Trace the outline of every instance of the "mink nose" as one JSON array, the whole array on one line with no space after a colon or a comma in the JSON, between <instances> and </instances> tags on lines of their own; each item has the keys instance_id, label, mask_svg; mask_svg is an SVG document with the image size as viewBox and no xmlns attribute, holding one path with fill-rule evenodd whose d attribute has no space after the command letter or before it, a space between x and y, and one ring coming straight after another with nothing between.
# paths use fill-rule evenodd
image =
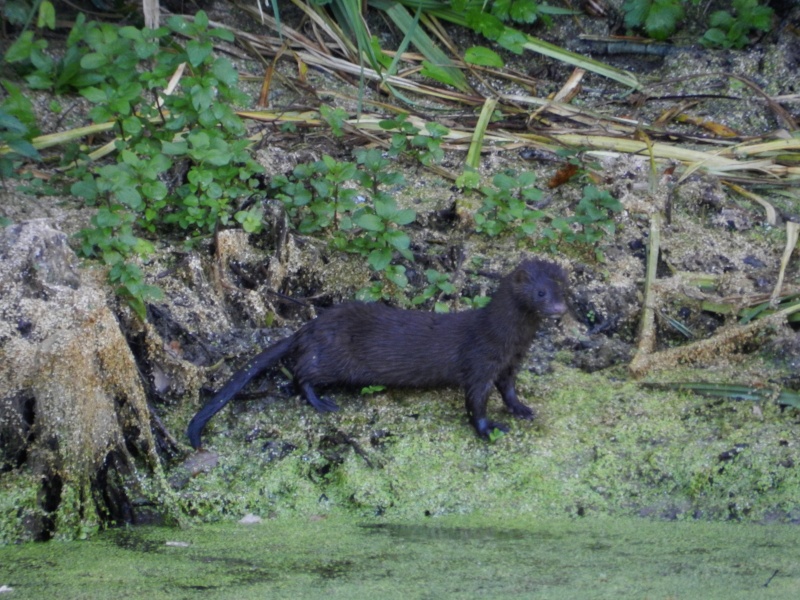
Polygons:
<instances>
[{"instance_id":1,"label":"mink nose","mask_svg":"<svg viewBox=\"0 0 800 600\"><path fill-rule=\"evenodd\" d=\"M552 305L547 312L546 317L555 319L561 317L567 312L567 308L565 303L561 302Z\"/></svg>"}]
</instances>

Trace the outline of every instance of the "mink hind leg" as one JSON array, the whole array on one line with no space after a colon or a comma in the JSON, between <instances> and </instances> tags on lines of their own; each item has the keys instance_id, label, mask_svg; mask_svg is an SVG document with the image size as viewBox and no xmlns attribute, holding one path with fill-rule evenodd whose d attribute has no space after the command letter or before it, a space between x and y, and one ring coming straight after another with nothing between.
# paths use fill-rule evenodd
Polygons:
<instances>
[{"instance_id":1,"label":"mink hind leg","mask_svg":"<svg viewBox=\"0 0 800 600\"><path fill-rule=\"evenodd\" d=\"M508 432L510 427L500 422L492 421L487 418L487 403L489 394L492 386L491 381L470 386L466 391L466 411L471 423L480 437L487 439L494 430L499 430L503 432Z\"/></svg>"},{"instance_id":2,"label":"mink hind leg","mask_svg":"<svg viewBox=\"0 0 800 600\"><path fill-rule=\"evenodd\" d=\"M516 390L516 369L508 369L499 375L494 384L501 395L507 408L511 414L518 418L529 420L535 418L535 411L531 408L519 400Z\"/></svg>"},{"instance_id":3,"label":"mink hind leg","mask_svg":"<svg viewBox=\"0 0 800 600\"><path fill-rule=\"evenodd\" d=\"M335 412L339 410L338 406L332 399L325 397L320 398L316 393L311 384L307 382L297 382L302 394L309 403L319 412Z\"/></svg>"}]
</instances>

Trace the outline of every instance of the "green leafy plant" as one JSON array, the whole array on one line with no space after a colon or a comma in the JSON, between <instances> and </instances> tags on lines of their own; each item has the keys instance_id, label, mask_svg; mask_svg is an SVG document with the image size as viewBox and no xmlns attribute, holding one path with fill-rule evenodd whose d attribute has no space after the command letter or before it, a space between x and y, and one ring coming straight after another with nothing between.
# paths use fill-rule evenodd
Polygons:
<instances>
[{"instance_id":1,"label":"green leafy plant","mask_svg":"<svg viewBox=\"0 0 800 600\"><path fill-rule=\"evenodd\" d=\"M391 162L376 149L356 151L356 162L338 161L328 155L313 163L297 165L290 176L275 176L271 182L271 192L284 203L291 221L300 232L310 234L327 232L332 246L338 250L365 256L370 265L382 278L358 295L364 299L374 299L394 295L385 288L387 283L398 289L404 289L408 283L403 265L391 264L397 255L413 262L413 255L410 250L410 237L402 228L415 220L415 210L399 208L393 196L383 189L389 186L400 186L405 183L402 175L389 169Z\"/></svg>"},{"instance_id":2,"label":"green leafy plant","mask_svg":"<svg viewBox=\"0 0 800 600\"><path fill-rule=\"evenodd\" d=\"M612 215L622 210L622 204L605 190L601 190L592 185L586 185L584 189L584 193L575 210L575 214L570 217L557 217L552 220L549 228L545 228L542 232L543 238L554 241L558 244L564 243L578 246L586 252L592 252L597 260L602 262L604 258L601 250L597 245L604 237L614 235L616 226Z\"/></svg>"},{"instance_id":3,"label":"green leafy plant","mask_svg":"<svg viewBox=\"0 0 800 600\"><path fill-rule=\"evenodd\" d=\"M342 137L344 133L345 122L348 116L347 112L341 108L334 108L327 105L320 105L320 116L330 127L332 132L335 137Z\"/></svg>"},{"instance_id":4,"label":"green leafy plant","mask_svg":"<svg viewBox=\"0 0 800 600\"><path fill-rule=\"evenodd\" d=\"M710 15L709 22L711 26L701 39L702 44L710 47L733 48L742 48L749 43L749 35L752 30L765 31L770 30L773 13L773 9L759 4L758 0L733 0L733 12L722 10L716 11Z\"/></svg>"},{"instance_id":5,"label":"green leafy plant","mask_svg":"<svg viewBox=\"0 0 800 600\"><path fill-rule=\"evenodd\" d=\"M165 27L152 30L87 21L79 13L61 58L48 50L46 40L36 38L33 31L24 31L7 52L4 61L15 66L30 87L60 94L78 92L94 105L89 114L96 123L114 123L114 160L98 166L80 154L69 172L75 179L71 192L99 210L79 236L82 255L97 258L110 266L110 280L141 316L145 303L155 292L141 280L141 271L125 262L130 257L147 255L153 247L143 236L175 232L190 244L213 233L218 226L239 222L248 232L261 229L261 207L256 201L246 210L236 206L256 194L262 169L250 156L243 123L232 107L248 100L238 89L238 74L226 57L213 55L215 39L233 40L231 32L210 29L206 14L200 10L191 23L173 16ZM171 94L164 92L174 75L183 72ZM176 42L177 34L189 40L182 46Z\"/></svg>"},{"instance_id":6,"label":"green leafy plant","mask_svg":"<svg viewBox=\"0 0 800 600\"><path fill-rule=\"evenodd\" d=\"M450 275L433 269L427 269L425 273L428 284L419 295L415 296L412 300L412 304L416 305L421 304L437 296L455 294L457 290L450 280ZM433 308L437 312L449 312L449 306L446 302L436 301Z\"/></svg>"},{"instance_id":7,"label":"green leafy plant","mask_svg":"<svg viewBox=\"0 0 800 600\"><path fill-rule=\"evenodd\" d=\"M416 213L411 209L399 209L393 197L383 194L374 197L371 205L366 204L353 212L351 222L334 237L334 248L367 256L368 263L377 271L386 271L396 252L408 260L413 260L413 256L409 249L410 245L410 238L400 227L408 224L416 218ZM357 231L355 235L348 234Z\"/></svg>"},{"instance_id":8,"label":"green leafy plant","mask_svg":"<svg viewBox=\"0 0 800 600\"><path fill-rule=\"evenodd\" d=\"M479 295L481 296L468 297L462 296L459 300L468 308L480 308L488 305L491 300L491 296Z\"/></svg>"},{"instance_id":9,"label":"green leafy plant","mask_svg":"<svg viewBox=\"0 0 800 600\"><path fill-rule=\"evenodd\" d=\"M145 302L162 299L163 294L158 287L146 284L140 267L125 261L133 255L145 256L152 252L152 244L134 234L135 215L131 212L111 210L103 205L91 219L91 227L84 230L81 237L81 251L84 256L101 258L110 268L108 278L110 283L115 286L117 294L126 300L133 310L144 320L146 314Z\"/></svg>"},{"instance_id":10,"label":"green leafy plant","mask_svg":"<svg viewBox=\"0 0 800 600\"><path fill-rule=\"evenodd\" d=\"M389 156L394 157L399 156L408 151L409 137L417 134L420 130L408 121L408 115L403 113L391 119L386 119L379 122L379 127L387 131L396 130L391 134L390 145L388 152Z\"/></svg>"},{"instance_id":11,"label":"green leafy plant","mask_svg":"<svg viewBox=\"0 0 800 600\"><path fill-rule=\"evenodd\" d=\"M144 283L144 276L139 267L121 259L112 265L109 274L109 281L116 286L116 291L119 296L126 300L133 310L144 320L146 315L146 301L157 301L163 299L163 291L158 287Z\"/></svg>"},{"instance_id":12,"label":"green leafy plant","mask_svg":"<svg viewBox=\"0 0 800 600\"><path fill-rule=\"evenodd\" d=\"M643 28L649 37L659 40L663 40L675 33L678 23L686 16L682 0L626 0L622 7L625 25L630 28Z\"/></svg>"},{"instance_id":13,"label":"green leafy plant","mask_svg":"<svg viewBox=\"0 0 800 600\"><path fill-rule=\"evenodd\" d=\"M31 102L21 91L18 87L7 81L1 82L8 96L0 107L0 178L19 177L18 165L21 160L26 159L38 160L40 155L30 141L38 132Z\"/></svg>"},{"instance_id":14,"label":"green leafy plant","mask_svg":"<svg viewBox=\"0 0 800 600\"><path fill-rule=\"evenodd\" d=\"M241 138L245 131L243 124L233 111L231 104L245 101L236 87L237 75L227 58L212 55L214 37L232 39L227 32L207 30L207 17L200 11L192 25L173 17L168 26L151 33L128 27L116 31L105 24L90 26L82 38L91 51L80 60L82 67L103 76L98 84L83 89L81 93L96 105L90 114L96 122L112 120L126 137L117 141L118 162L97 170L95 176L99 192L110 192L114 199L139 213L145 229L152 231L160 223L173 224L196 235L212 232L217 223L227 224L231 216L233 200L249 196L256 185L255 177L261 170L246 150L247 142ZM160 96L161 107L145 99L145 95L155 98L180 64L186 62L189 71L182 80L182 92ZM184 49L171 48L156 55L159 47L150 37L163 41L173 31L192 37ZM180 162L186 169L185 181L171 190L158 177ZM141 59L153 57L154 69L137 75L135 68L138 60L129 62L131 54Z\"/></svg>"},{"instance_id":15,"label":"green leafy plant","mask_svg":"<svg viewBox=\"0 0 800 600\"><path fill-rule=\"evenodd\" d=\"M772 23L773 9L763 5L757 0L733 0L731 9L725 10L717 10L708 17L709 28L699 41L707 47L732 48L742 48L749 43L749 35L753 30L768 31ZM686 6L700 4L699 0L626 0L622 7L625 24L630 29L643 29L648 36L654 39L663 40L674 34L680 22L686 17Z\"/></svg>"},{"instance_id":16,"label":"green leafy plant","mask_svg":"<svg viewBox=\"0 0 800 600\"><path fill-rule=\"evenodd\" d=\"M4 60L15 67L24 78L30 88L48 90L61 94L75 91L98 82L101 78L98 74L89 72L82 65L83 54L81 40L86 25L84 15L79 13L76 23L66 41L66 50L60 58L49 53L46 39L37 39L35 31L26 29L9 48L4 56ZM53 29L55 13L52 13L52 24L48 18L40 18L38 24L40 28L46 25ZM127 61L132 61L128 70L135 68L137 60L135 53L127 57ZM42 2L39 9L44 10L47 5L53 8L49 2ZM109 25L105 31L114 31L116 27Z\"/></svg>"},{"instance_id":17,"label":"green leafy plant","mask_svg":"<svg viewBox=\"0 0 800 600\"><path fill-rule=\"evenodd\" d=\"M425 124L425 133L408 121L408 115L402 114L394 118L380 121L378 126L387 131L397 130L391 137L390 148L388 152L390 156L408 155L426 166L441 162L444 155L441 145L444 137L449 133L449 129L435 122L429 122Z\"/></svg>"},{"instance_id":18,"label":"green leafy plant","mask_svg":"<svg viewBox=\"0 0 800 600\"><path fill-rule=\"evenodd\" d=\"M29 0L6 0L0 8L0 15L9 23L16 26L23 26L31 20L33 16L34 6Z\"/></svg>"},{"instance_id":19,"label":"green leafy plant","mask_svg":"<svg viewBox=\"0 0 800 600\"><path fill-rule=\"evenodd\" d=\"M597 260L603 261L602 252L597 245L604 238L613 234L615 230L614 214L622 209L621 204L606 191L591 185L586 185L581 199L576 207L573 215L553 217L544 211L530 207L530 203L539 201L543 193L535 187L536 179L535 174L526 171L518 176L512 173L506 172L495 175L490 186L481 187L484 199L475 216L476 230L490 236L512 233L520 239L534 240L531 244L541 249L555 252L564 245L574 246L584 253L591 251Z\"/></svg>"},{"instance_id":20,"label":"green leafy plant","mask_svg":"<svg viewBox=\"0 0 800 600\"><path fill-rule=\"evenodd\" d=\"M425 166L440 163L444 156L444 152L441 148L442 140L449 132L449 129L435 122L427 122L425 125L425 133L419 132L411 138L411 147L417 151L416 154L420 162Z\"/></svg>"},{"instance_id":21,"label":"green leafy plant","mask_svg":"<svg viewBox=\"0 0 800 600\"><path fill-rule=\"evenodd\" d=\"M406 300L402 292L408 287L408 279L406 275L406 266L391 264L381 273L382 277L370 285L357 291L355 296L357 300L366 301L372 301L393 299L402 303Z\"/></svg>"},{"instance_id":22,"label":"green leafy plant","mask_svg":"<svg viewBox=\"0 0 800 600\"><path fill-rule=\"evenodd\" d=\"M358 191L354 186L358 181L356 164L351 162L340 162L326 154L319 162L299 164L289 176L278 176L273 178L271 184L277 198L283 202L296 227L301 233L310 234L330 228L337 229L342 222L345 228L352 227L351 214L356 207Z\"/></svg>"},{"instance_id":23,"label":"green leafy plant","mask_svg":"<svg viewBox=\"0 0 800 600\"><path fill-rule=\"evenodd\" d=\"M479 0L454 0L443 4L449 4L453 13L457 15L461 15L466 26L503 47L516 53L521 53L527 39L524 34L507 26L508 22L526 25L530 25L540 21L548 26L552 24L551 15L560 15L575 14L574 10L551 6L546 3L535 0L496 0L490 3L483 2Z\"/></svg>"},{"instance_id":24,"label":"green leafy plant","mask_svg":"<svg viewBox=\"0 0 800 600\"><path fill-rule=\"evenodd\" d=\"M492 186L484 186L481 190L484 195L483 204L475 216L476 231L493 236L512 230L518 237L530 236L536 231L539 221L545 216L544 212L531 208L528 203L539 201L542 196L542 191L535 187L536 177L533 172L525 172L517 176L510 172L496 174L492 180Z\"/></svg>"},{"instance_id":25,"label":"green leafy plant","mask_svg":"<svg viewBox=\"0 0 800 600\"><path fill-rule=\"evenodd\" d=\"M371 395L385 390L387 386L379 385L374 385L370 386L363 387L360 391L360 395Z\"/></svg>"},{"instance_id":26,"label":"green leafy plant","mask_svg":"<svg viewBox=\"0 0 800 600\"><path fill-rule=\"evenodd\" d=\"M402 174L391 169L392 162L376 149L365 150L360 149L355 152L356 161L359 166L359 181L362 186L375 194L379 193L380 188L395 187L400 187L405 185L405 180Z\"/></svg>"},{"instance_id":27,"label":"green leafy plant","mask_svg":"<svg viewBox=\"0 0 800 600\"><path fill-rule=\"evenodd\" d=\"M488 438L489 443L492 444L497 443L500 439L506 435L503 431L497 428L493 428L489 433Z\"/></svg>"}]
</instances>

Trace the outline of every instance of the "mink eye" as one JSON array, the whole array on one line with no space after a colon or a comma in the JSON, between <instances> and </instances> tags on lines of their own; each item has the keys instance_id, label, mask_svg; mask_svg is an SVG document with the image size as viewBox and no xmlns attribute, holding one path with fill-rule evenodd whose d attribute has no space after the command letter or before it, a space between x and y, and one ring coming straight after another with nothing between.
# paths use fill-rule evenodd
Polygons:
<instances>
[{"instance_id":1,"label":"mink eye","mask_svg":"<svg viewBox=\"0 0 800 600\"><path fill-rule=\"evenodd\" d=\"M546 292L543 290L539 290L537 295L538 295L539 298L542 298L546 296Z\"/></svg>"}]
</instances>

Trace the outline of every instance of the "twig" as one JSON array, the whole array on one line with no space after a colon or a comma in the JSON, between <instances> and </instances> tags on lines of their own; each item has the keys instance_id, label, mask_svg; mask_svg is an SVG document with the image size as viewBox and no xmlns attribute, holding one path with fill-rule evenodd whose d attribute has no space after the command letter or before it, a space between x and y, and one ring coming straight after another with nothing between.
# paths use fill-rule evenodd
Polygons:
<instances>
[{"instance_id":1,"label":"twig","mask_svg":"<svg viewBox=\"0 0 800 600\"><path fill-rule=\"evenodd\" d=\"M784 323L788 316L800 310L800 303L755 321L745 326L735 325L725 329L714 336L691 344L637 357L628 368L634 377L638 377L658 369L672 368L680 364L690 363L695 364L707 364L724 355L731 353L760 334L765 332Z\"/></svg>"},{"instance_id":2,"label":"twig","mask_svg":"<svg viewBox=\"0 0 800 600\"><path fill-rule=\"evenodd\" d=\"M655 280L660 249L660 236L661 214L657 212L651 215L649 242L647 250L647 262L643 308L640 326L639 341L637 352L629 367L632 373L636 373L642 368L639 366L647 362L655 347L655 294L653 289Z\"/></svg>"}]
</instances>

